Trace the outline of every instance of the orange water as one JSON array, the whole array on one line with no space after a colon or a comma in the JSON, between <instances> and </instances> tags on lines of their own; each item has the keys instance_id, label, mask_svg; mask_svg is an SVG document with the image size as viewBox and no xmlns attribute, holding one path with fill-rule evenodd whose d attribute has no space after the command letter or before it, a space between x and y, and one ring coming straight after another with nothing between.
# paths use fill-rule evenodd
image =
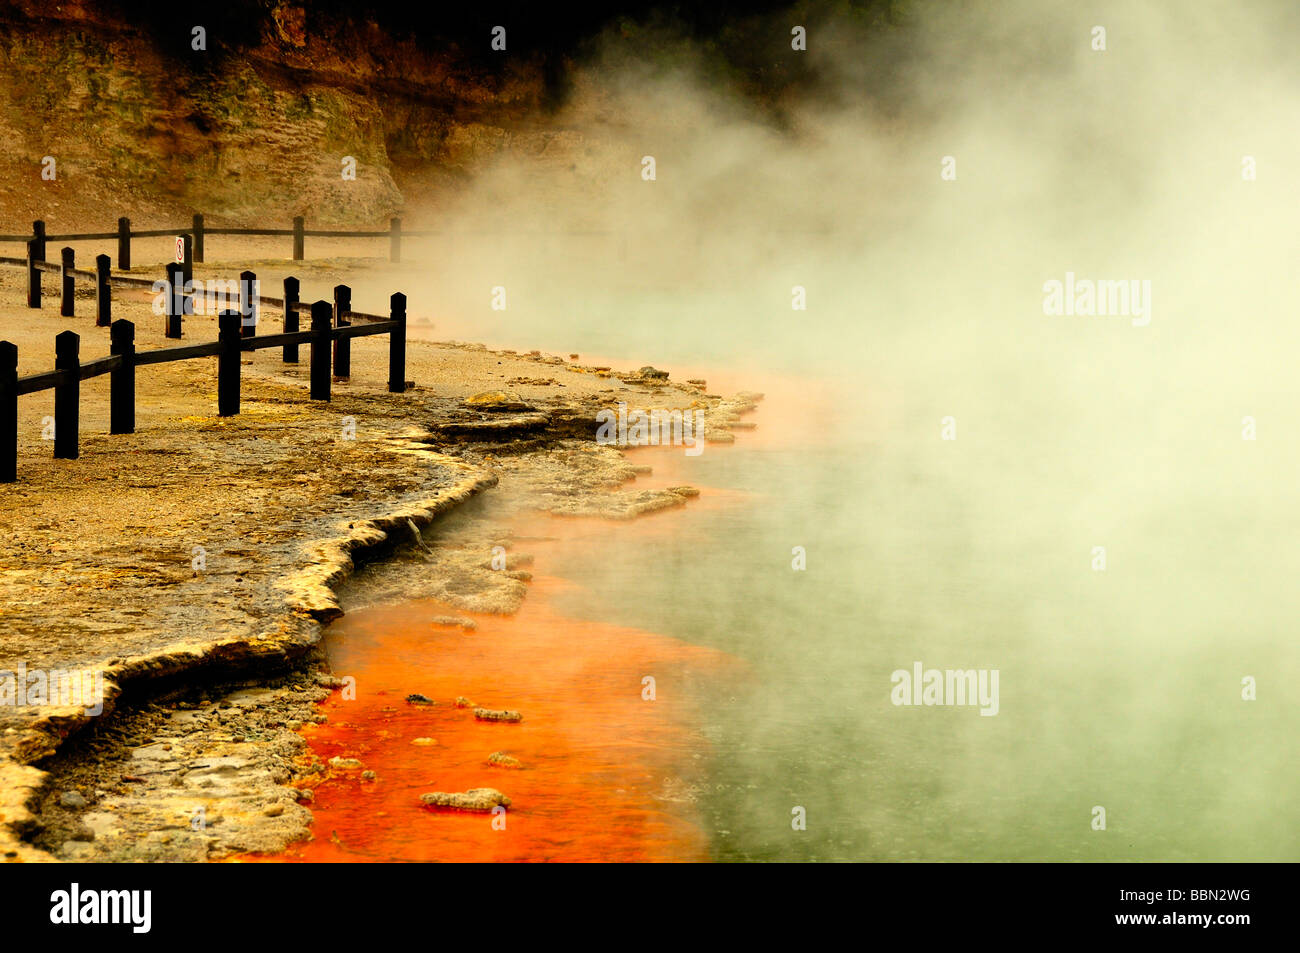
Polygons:
<instances>
[{"instance_id":1,"label":"orange water","mask_svg":"<svg viewBox=\"0 0 1300 953\"><path fill-rule=\"evenodd\" d=\"M742 663L726 655L653 632L568 617L557 608L557 596L581 596L582 582L554 576L555 556L567 546L590 560L662 534L688 534L702 509L756 504L754 497L740 491L707 487L686 506L624 522L539 516L512 523L519 551L534 554L533 577L522 608L512 617L468 613L426 599L351 612L328 628L325 643L334 674L356 678L356 700L345 700L337 690L321 707L328 723L303 729L312 752L324 760L337 756L360 759L362 766L299 782L314 789L314 838L276 857L248 859L324 862L407 861L695 861L707 857L709 839L697 823L698 799L709 796L694 783L713 753L696 728L703 721L683 677L690 675L712 682L745 678ZM738 446L708 445L705 456L816 443L836 403L821 388L769 378L758 431L738 431ZM654 467L633 485L636 489L700 483L696 462L679 448L642 448L629 452L629 460ZM429 791L457 792L477 787L495 787L513 801L504 816L425 808L418 796ZM453 701L460 695L483 707L516 710L524 715L519 724L480 722ZM498 750L522 762L522 770L488 766L487 757ZM473 618L473 631L430 624L435 616ZM414 691L436 700L431 708L404 701ZM645 676L655 679L655 700L643 698ZM375 781L361 779L361 770L375 771ZM433 738L433 745L413 745L416 738Z\"/></svg>"},{"instance_id":2,"label":"orange water","mask_svg":"<svg viewBox=\"0 0 1300 953\"><path fill-rule=\"evenodd\" d=\"M702 775L709 746L694 728L701 721L682 680L687 673L711 679L741 676L740 664L720 653L652 632L564 616L555 606L556 595L580 593L580 584L547 574L548 555L558 547L582 546L587 557L602 546L634 546L638 537L684 530L693 508L736 504L739 494L706 491L688 506L625 523L540 516L515 527L521 537L516 550L535 555L527 598L513 617L468 613L427 599L354 611L328 627L325 643L333 673L355 678L355 701L337 691L321 706L328 723L303 729L311 751L326 761L335 756L360 759L362 767L304 779L299 786L314 788L314 839L271 859L316 862L415 861L692 861L706 858L708 838L696 823L696 775ZM418 798L429 791L457 792L477 787L495 787L513 801L503 816L428 808ZM644 456L657 472L637 486L670 484L688 476L670 456L682 451L659 450ZM460 695L483 707L520 711L521 724L481 722L453 701ZM431 618L448 615L475 620L475 630L432 625ZM521 761L522 769L489 766L487 757L497 750ZM404 698L417 692L437 701L435 706L411 705ZM645 676L654 678L655 700L645 699ZM376 772L375 780L361 779L363 769ZM433 738L433 745L415 745L416 738Z\"/></svg>"}]
</instances>

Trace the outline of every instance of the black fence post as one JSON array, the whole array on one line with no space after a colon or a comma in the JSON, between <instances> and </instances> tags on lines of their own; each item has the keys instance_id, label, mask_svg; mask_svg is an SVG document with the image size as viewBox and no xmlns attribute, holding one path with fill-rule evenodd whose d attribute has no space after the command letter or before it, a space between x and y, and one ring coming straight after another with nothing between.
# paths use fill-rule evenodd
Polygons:
<instances>
[{"instance_id":1,"label":"black fence post","mask_svg":"<svg viewBox=\"0 0 1300 953\"><path fill-rule=\"evenodd\" d=\"M242 320L242 335L246 337L256 337L259 307L257 278L254 272L245 271L240 274L240 305L239 310Z\"/></svg>"},{"instance_id":2,"label":"black fence post","mask_svg":"<svg viewBox=\"0 0 1300 953\"><path fill-rule=\"evenodd\" d=\"M401 220L398 216L390 219L390 261L394 263L400 262L401 252Z\"/></svg>"},{"instance_id":3,"label":"black fence post","mask_svg":"<svg viewBox=\"0 0 1300 953\"><path fill-rule=\"evenodd\" d=\"M122 357L119 366L110 372L110 434L127 434L135 432L135 331L134 324L128 320L120 319L112 323L110 330L110 354Z\"/></svg>"},{"instance_id":4,"label":"black fence post","mask_svg":"<svg viewBox=\"0 0 1300 953\"><path fill-rule=\"evenodd\" d=\"M28 307L40 309L42 301L42 274L37 264L43 261L43 257L39 252L38 242L33 238L27 242L28 296Z\"/></svg>"},{"instance_id":5,"label":"black fence post","mask_svg":"<svg viewBox=\"0 0 1300 953\"><path fill-rule=\"evenodd\" d=\"M328 301L320 300L311 305L311 330L313 334L310 344L310 397L314 400L330 400L331 377L330 372L330 344L332 336L332 306Z\"/></svg>"},{"instance_id":6,"label":"black fence post","mask_svg":"<svg viewBox=\"0 0 1300 953\"><path fill-rule=\"evenodd\" d=\"M78 458L80 369L79 352L79 335L67 329L55 337L55 369L63 372L55 386L55 425L54 458L59 459L74 459Z\"/></svg>"},{"instance_id":7,"label":"black fence post","mask_svg":"<svg viewBox=\"0 0 1300 953\"><path fill-rule=\"evenodd\" d=\"M180 235L182 242L182 257L183 275L185 286L188 290L192 286L193 278L193 236L187 233Z\"/></svg>"},{"instance_id":8,"label":"black fence post","mask_svg":"<svg viewBox=\"0 0 1300 953\"><path fill-rule=\"evenodd\" d=\"M296 333L299 329L299 316L296 307L299 302L300 286L299 279L291 276L284 279L284 293L285 307L283 333ZM282 361L286 363L297 363L299 359L299 345L295 343L286 343L283 347Z\"/></svg>"},{"instance_id":9,"label":"black fence post","mask_svg":"<svg viewBox=\"0 0 1300 953\"><path fill-rule=\"evenodd\" d=\"M305 220L303 216L296 216L293 221L293 261L303 260L304 256L305 234Z\"/></svg>"},{"instance_id":10,"label":"black fence post","mask_svg":"<svg viewBox=\"0 0 1300 953\"><path fill-rule=\"evenodd\" d=\"M131 237L130 220L126 217L120 217L118 221L118 266L119 270L127 271L131 270Z\"/></svg>"},{"instance_id":11,"label":"black fence post","mask_svg":"<svg viewBox=\"0 0 1300 953\"><path fill-rule=\"evenodd\" d=\"M167 264L168 297L165 330L165 336L169 338L182 338L182 320L186 310L186 298L184 293L183 270L183 264L173 262Z\"/></svg>"},{"instance_id":12,"label":"black fence post","mask_svg":"<svg viewBox=\"0 0 1300 953\"><path fill-rule=\"evenodd\" d=\"M106 327L111 326L111 290L110 277L111 259L107 254L102 254L96 257L96 306L97 326Z\"/></svg>"},{"instance_id":13,"label":"black fence post","mask_svg":"<svg viewBox=\"0 0 1300 953\"><path fill-rule=\"evenodd\" d=\"M7 341L0 341L0 483L16 482L17 436L17 366L18 354L16 345Z\"/></svg>"},{"instance_id":14,"label":"black fence post","mask_svg":"<svg viewBox=\"0 0 1300 953\"><path fill-rule=\"evenodd\" d=\"M389 392L402 393L406 390L405 371L406 331L406 296L399 292L392 295L390 301L390 319L397 322L397 326L389 332Z\"/></svg>"},{"instance_id":15,"label":"black fence post","mask_svg":"<svg viewBox=\"0 0 1300 953\"><path fill-rule=\"evenodd\" d=\"M241 316L239 312L227 310L220 313L218 322L220 347L218 363L218 416L233 416L239 414L240 406L241 326Z\"/></svg>"},{"instance_id":16,"label":"black fence post","mask_svg":"<svg viewBox=\"0 0 1300 953\"><path fill-rule=\"evenodd\" d=\"M334 288L334 317L335 325L341 328L350 326L350 319L347 315L351 310L351 289L345 285L339 285ZM334 360L333 373L336 378L350 378L350 339L340 337L334 341Z\"/></svg>"},{"instance_id":17,"label":"black fence post","mask_svg":"<svg viewBox=\"0 0 1300 953\"><path fill-rule=\"evenodd\" d=\"M75 266L75 252L71 246L61 249L61 316L72 318L75 314L75 277L73 273Z\"/></svg>"},{"instance_id":18,"label":"black fence post","mask_svg":"<svg viewBox=\"0 0 1300 953\"><path fill-rule=\"evenodd\" d=\"M193 214L193 261L201 263L204 261L204 216L200 213Z\"/></svg>"},{"instance_id":19,"label":"black fence post","mask_svg":"<svg viewBox=\"0 0 1300 953\"><path fill-rule=\"evenodd\" d=\"M36 244L36 259L43 262L46 258L46 223L42 220L37 220L33 222L33 240Z\"/></svg>"}]
</instances>

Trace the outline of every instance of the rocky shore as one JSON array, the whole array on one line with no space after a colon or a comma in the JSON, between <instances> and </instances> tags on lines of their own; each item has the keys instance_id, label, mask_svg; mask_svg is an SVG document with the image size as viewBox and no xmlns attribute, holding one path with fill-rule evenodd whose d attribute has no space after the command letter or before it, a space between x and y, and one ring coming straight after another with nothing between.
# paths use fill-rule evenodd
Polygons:
<instances>
[{"instance_id":1,"label":"rocky shore","mask_svg":"<svg viewBox=\"0 0 1300 953\"><path fill-rule=\"evenodd\" d=\"M106 689L102 715L48 704L0 707L0 853L8 860L205 860L251 852L273 852L310 834L312 780L346 769L306 754L299 728L321 717L315 705L338 685L317 648L323 625L340 614L339 589L347 579L364 598L383 599L417 574L423 594L473 612L512 612L525 596L529 558L511 535L509 513L538 512L623 519L684 503L696 492L688 487L638 489L644 470L619 448L595 443L597 413L621 403L649 409L706 411L709 441L725 442L759 395L725 398L651 368L619 370L584 365L580 358L492 351L473 344L410 342L406 394L386 394L383 339L356 339L351 381L338 381L330 404L308 401L304 365L283 365L275 350L246 354L241 415L215 417L215 369L207 359L151 367L140 374L137 434L107 436L107 377L83 384L81 459L54 461L40 435L49 400L20 400L19 482L0 495L6 534L0 545L0 670L94 672ZM21 271L0 269L0 316L20 349L20 374L45 370L54 333L76 323L85 360L107 353L107 330L22 306ZM160 322L144 300L119 304L114 316L137 320L139 348L163 346ZM216 337L213 319L196 316L186 323L192 341ZM298 269L306 280L353 266L322 261ZM384 572L355 574L359 565L384 559ZM492 513L464 503L487 493Z\"/></svg>"}]
</instances>

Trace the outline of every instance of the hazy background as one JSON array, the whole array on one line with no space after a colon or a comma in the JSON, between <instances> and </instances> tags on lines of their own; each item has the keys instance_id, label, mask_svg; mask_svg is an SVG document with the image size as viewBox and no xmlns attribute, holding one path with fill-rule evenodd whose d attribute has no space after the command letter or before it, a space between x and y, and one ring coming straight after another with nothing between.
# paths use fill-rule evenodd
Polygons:
<instances>
[{"instance_id":1,"label":"hazy background","mask_svg":"<svg viewBox=\"0 0 1300 953\"><path fill-rule=\"evenodd\" d=\"M1300 385L1294 294L1300 145L1293 4L907 4L894 25L876 29L812 6L767 20L787 50L791 25L809 27L803 79L760 103L705 45L679 39L670 25L614 28L582 55L550 145L531 161L508 161L473 182L400 274L411 300L436 301L437 336L731 373L753 390L806 391L824 399L787 442L703 454L689 478L704 485L741 486L761 495L755 507L713 512L623 558L563 567L590 588L568 608L721 647L751 662L755 682L743 690L690 681L674 688L704 706L713 745L707 806L719 858L969 858L1296 859L1297 841L1297 479ZM889 672L918 660L935 667L1001 670L1001 714L889 705ZM1153 319L1045 316L1042 284L1070 271L1080 278L1152 281ZM791 806L809 808L809 831L790 831ZM1089 830L1093 805L1107 807L1110 831ZM1259 701L1240 700L1242 676L1259 680ZM808 571L790 570L793 545L808 547ZM791 286L807 288L807 312L791 311ZM1107 547L1107 571L1091 570L1092 546ZM641 156L656 157L657 181L641 180ZM784 418L775 393L755 420ZM940 180L942 157L956 157L957 180ZM508 310L490 310L495 285L507 288ZM1256 158L1258 180L1242 181L1242 156ZM942 417L955 417L957 440L940 440ZM1095 25L1106 27L1106 51L1090 48ZM1241 439L1246 415L1257 420L1258 440ZM386 273L361 295L392 290Z\"/></svg>"}]
</instances>

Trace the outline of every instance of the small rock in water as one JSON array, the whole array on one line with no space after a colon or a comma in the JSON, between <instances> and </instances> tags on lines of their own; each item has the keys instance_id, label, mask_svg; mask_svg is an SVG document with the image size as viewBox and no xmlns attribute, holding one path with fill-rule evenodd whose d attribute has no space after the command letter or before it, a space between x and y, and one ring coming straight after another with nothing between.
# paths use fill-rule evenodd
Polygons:
<instances>
[{"instance_id":1,"label":"small rock in water","mask_svg":"<svg viewBox=\"0 0 1300 953\"><path fill-rule=\"evenodd\" d=\"M436 626L459 627L466 630L471 630L476 629L476 624L473 620L454 616L438 616L431 619L431 624Z\"/></svg>"},{"instance_id":2,"label":"small rock in water","mask_svg":"<svg viewBox=\"0 0 1300 953\"><path fill-rule=\"evenodd\" d=\"M517 759L502 752L498 751L490 755L488 759L489 765L506 768L512 768L517 769L523 767L522 762Z\"/></svg>"},{"instance_id":3,"label":"small rock in water","mask_svg":"<svg viewBox=\"0 0 1300 953\"><path fill-rule=\"evenodd\" d=\"M413 704L428 705L432 705L436 703L430 698L418 693L413 693L406 696L406 701Z\"/></svg>"},{"instance_id":4,"label":"small rock in water","mask_svg":"<svg viewBox=\"0 0 1300 953\"><path fill-rule=\"evenodd\" d=\"M365 780L375 780L377 774L372 770L363 771L361 777Z\"/></svg>"},{"instance_id":5,"label":"small rock in water","mask_svg":"<svg viewBox=\"0 0 1300 953\"><path fill-rule=\"evenodd\" d=\"M640 368L639 373L642 377L658 379L667 379L669 376L669 372L656 369L652 366L648 365Z\"/></svg>"},{"instance_id":6,"label":"small rock in water","mask_svg":"<svg viewBox=\"0 0 1300 953\"><path fill-rule=\"evenodd\" d=\"M495 789L487 788L475 788L462 793L432 792L421 795L420 799L425 805L465 811L490 812L497 806L509 807L511 803L510 799Z\"/></svg>"},{"instance_id":7,"label":"small rock in water","mask_svg":"<svg viewBox=\"0 0 1300 953\"><path fill-rule=\"evenodd\" d=\"M474 707L474 703L464 696L457 696L455 703L456 707L461 708L470 708Z\"/></svg>"},{"instance_id":8,"label":"small rock in water","mask_svg":"<svg viewBox=\"0 0 1300 953\"><path fill-rule=\"evenodd\" d=\"M363 765L358 759L352 758L334 757L329 759L330 766L339 769L354 769L359 768Z\"/></svg>"},{"instance_id":9,"label":"small rock in water","mask_svg":"<svg viewBox=\"0 0 1300 953\"><path fill-rule=\"evenodd\" d=\"M412 744L423 746L429 746L437 744L436 740L430 737L421 737L413 740Z\"/></svg>"},{"instance_id":10,"label":"small rock in water","mask_svg":"<svg viewBox=\"0 0 1300 953\"><path fill-rule=\"evenodd\" d=\"M70 790L63 793L60 798L60 804L64 807L74 809L78 809L86 807L88 803L87 799L81 794L74 790Z\"/></svg>"},{"instance_id":11,"label":"small rock in water","mask_svg":"<svg viewBox=\"0 0 1300 953\"><path fill-rule=\"evenodd\" d=\"M485 721L504 722L522 722L522 715L520 712L507 710L494 710L482 708L474 708L474 715L476 719Z\"/></svg>"}]
</instances>

